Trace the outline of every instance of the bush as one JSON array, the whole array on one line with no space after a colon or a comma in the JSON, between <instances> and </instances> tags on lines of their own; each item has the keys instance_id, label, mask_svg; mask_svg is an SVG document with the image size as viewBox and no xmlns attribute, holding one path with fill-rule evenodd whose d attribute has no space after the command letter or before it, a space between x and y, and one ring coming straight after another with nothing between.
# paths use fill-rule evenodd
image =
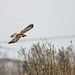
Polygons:
<instances>
[{"instance_id":1,"label":"bush","mask_svg":"<svg viewBox=\"0 0 75 75\"><path fill-rule=\"evenodd\" d=\"M37 45L33 44L33 45L28 53L26 53L26 49L22 48L21 47L21 51L17 53L20 55L18 56L22 58L24 63L23 64L21 68L21 64L17 64L19 65L19 69L20 75L22 74L23 75L75 75L75 54L73 52L74 46L72 45L72 41L70 45L70 46L65 49L63 47L57 51L55 47L53 47L55 46L48 43L40 45L42 44L39 43L35 44ZM21 69L23 66L23 70Z\"/></svg>"}]
</instances>

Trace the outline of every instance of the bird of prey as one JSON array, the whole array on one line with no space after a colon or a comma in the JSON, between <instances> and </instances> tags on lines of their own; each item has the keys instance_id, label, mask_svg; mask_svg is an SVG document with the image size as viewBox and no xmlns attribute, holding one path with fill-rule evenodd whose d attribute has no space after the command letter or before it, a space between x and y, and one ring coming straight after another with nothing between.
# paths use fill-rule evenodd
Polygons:
<instances>
[{"instance_id":1,"label":"bird of prey","mask_svg":"<svg viewBox=\"0 0 75 75\"><path fill-rule=\"evenodd\" d=\"M14 43L18 41L21 37L25 37L27 36L23 33L25 33L33 28L33 24L31 24L29 25L25 28L19 33L14 33L14 34L10 36L10 38L14 38L9 42L7 43L9 44Z\"/></svg>"}]
</instances>

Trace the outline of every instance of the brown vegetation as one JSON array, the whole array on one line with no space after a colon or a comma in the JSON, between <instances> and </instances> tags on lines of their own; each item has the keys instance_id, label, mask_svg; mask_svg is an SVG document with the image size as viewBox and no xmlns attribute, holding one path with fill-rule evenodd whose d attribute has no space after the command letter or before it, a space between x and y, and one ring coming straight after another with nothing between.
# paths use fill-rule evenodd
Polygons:
<instances>
[{"instance_id":1,"label":"brown vegetation","mask_svg":"<svg viewBox=\"0 0 75 75\"><path fill-rule=\"evenodd\" d=\"M54 46L55 45L52 45L48 43L40 45L40 43L36 44L36 45L34 44L28 53L24 52L27 50L23 48L21 48L21 52L17 52L19 53L19 57L22 57L24 62L23 66L22 66L23 68L23 70L21 69L21 64L18 63L18 69L19 75L75 75L75 56L73 51L74 47L72 44L72 41L70 45L70 46L65 49L63 47L57 51L56 50Z\"/></svg>"}]
</instances>

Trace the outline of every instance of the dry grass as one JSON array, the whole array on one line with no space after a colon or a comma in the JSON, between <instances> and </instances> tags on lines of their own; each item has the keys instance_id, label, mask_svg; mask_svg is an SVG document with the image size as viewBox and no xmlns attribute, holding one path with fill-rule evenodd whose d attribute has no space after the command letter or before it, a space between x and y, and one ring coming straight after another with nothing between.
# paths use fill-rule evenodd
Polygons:
<instances>
[{"instance_id":1,"label":"dry grass","mask_svg":"<svg viewBox=\"0 0 75 75\"><path fill-rule=\"evenodd\" d=\"M33 45L27 55L26 51L25 53L26 49L23 48L22 47L20 52L18 52L20 58L21 57L23 59L24 63L22 67L23 67L23 69L22 71L21 64L18 63L18 69L19 75L75 75L75 56L73 52L74 46L72 45L72 41L70 45L70 46L65 49L62 47L62 48L58 50L58 54L57 52L54 46L55 45L52 45L48 43L40 45L40 43L39 43L35 45L35 44Z\"/></svg>"}]
</instances>

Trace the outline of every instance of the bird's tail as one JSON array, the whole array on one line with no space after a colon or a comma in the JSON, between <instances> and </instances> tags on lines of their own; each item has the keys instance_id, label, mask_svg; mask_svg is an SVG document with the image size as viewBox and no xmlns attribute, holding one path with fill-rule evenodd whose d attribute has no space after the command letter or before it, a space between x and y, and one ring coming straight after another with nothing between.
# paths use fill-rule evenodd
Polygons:
<instances>
[{"instance_id":1,"label":"bird's tail","mask_svg":"<svg viewBox=\"0 0 75 75\"><path fill-rule=\"evenodd\" d=\"M13 34L9 37L12 38L16 36L18 34L16 33Z\"/></svg>"}]
</instances>

